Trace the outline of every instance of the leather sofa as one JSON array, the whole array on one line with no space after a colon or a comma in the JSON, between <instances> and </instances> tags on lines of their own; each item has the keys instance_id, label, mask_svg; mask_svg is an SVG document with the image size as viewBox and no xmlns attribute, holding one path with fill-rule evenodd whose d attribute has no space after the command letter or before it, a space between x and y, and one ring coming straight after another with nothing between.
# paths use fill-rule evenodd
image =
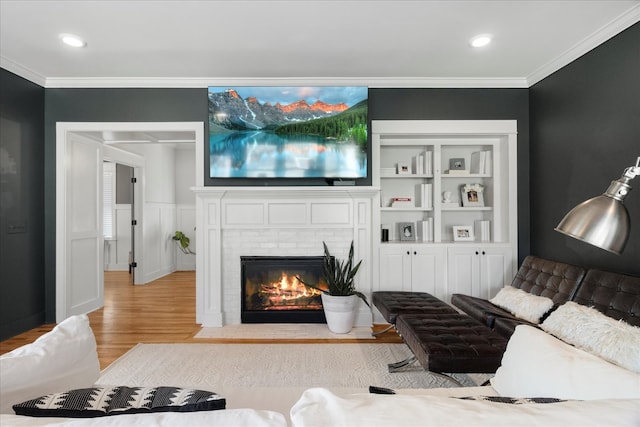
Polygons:
<instances>
[{"instance_id":1,"label":"leather sofa","mask_svg":"<svg viewBox=\"0 0 640 427\"><path fill-rule=\"evenodd\" d=\"M587 272L586 268L527 255L510 285L534 295L550 298L554 304L554 308L573 299ZM451 299L451 304L488 327L494 329L496 319L508 319L508 322L500 323L498 330L504 336L509 337L516 325L521 323L532 324L514 316L510 312L495 305L488 300L463 294L452 294ZM514 325L510 329L507 324Z\"/></svg>"},{"instance_id":2,"label":"leather sofa","mask_svg":"<svg viewBox=\"0 0 640 427\"><path fill-rule=\"evenodd\" d=\"M459 294L452 295L452 304L459 310L454 314L445 310L447 304L428 294L400 292L381 291L373 293L372 300L374 304L402 337L424 369L437 373L468 372L479 372L492 373L497 369L509 338L520 324L536 325L517 317L485 299ZM640 278L611 272L586 268L532 256L527 256L510 285L531 294L550 298L554 305L550 312L568 301L592 307L608 316L640 327ZM406 360L389 366L405 366ZM401 301L405 301L409 304L405 308Z\"/></svg>"},{"instance_id":3,"label":"leather sofa","mask_svg":"<svg viewBox=\"0 0 640 427\"><path fill-rule=\"evenodd\" d=\"M640 326L640 278L596 269L587 270L570 300L579 304L594 308L606 315L634 326ZM495 317L493 323L493 329L505 337L511 337L517 325L530 324L509 314L507 316Z\"/></svg>"}]
</instances>

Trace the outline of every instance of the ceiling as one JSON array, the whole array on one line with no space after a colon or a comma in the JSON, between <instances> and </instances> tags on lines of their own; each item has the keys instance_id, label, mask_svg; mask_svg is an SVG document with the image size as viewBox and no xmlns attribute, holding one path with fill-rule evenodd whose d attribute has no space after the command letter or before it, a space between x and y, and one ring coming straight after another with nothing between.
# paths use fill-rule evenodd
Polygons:
<instances>
[{"instance_id":1,"label":"ceiling","mask_svg":"<svg viewBox=\"0 0 640 427\"><path fill-rule=\"evenodd\" d=\"M640 1L597 0L581 1L518 0L504 1L369 1L362 0L228 1L32 1L0 0L0 66L45 87L205 87L209 85L266 84L308 85L315 84L361 84L373 87L528 87L640 20ZM84 37L88 46L78 49L63 45L57 36L61 33L72 33ZM489 46L475 50L468 45L470 37L488 32L495 37Z\"/></svg>"}]
</instances>

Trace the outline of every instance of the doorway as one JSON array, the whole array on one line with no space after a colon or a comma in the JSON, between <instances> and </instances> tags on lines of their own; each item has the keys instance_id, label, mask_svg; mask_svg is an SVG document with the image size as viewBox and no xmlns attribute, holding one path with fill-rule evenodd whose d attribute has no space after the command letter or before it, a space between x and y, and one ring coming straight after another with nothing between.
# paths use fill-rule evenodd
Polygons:
<instances>
[{"instance_id":1,"label":"doorway","mask_svg":"<svg viewBox=\"0 0 640 427\"><path fill-rule=\"evenodd\" d=\"M134 205L139 226L135 230L137 273L136 285L146 283L150 262L145 262L145 252L152 253L155 248L153 240L145 239L143 221L151 215L145 205L144 185L145 167L144 156L121 149L124 144L179 144L188 139L195 147L195 187L202 186L204 182L204 122L114 123L96 122L78 123L58 122L56 129L56 320L59 322L72 315L92 311L103 306L104 302L104 240L102 234L102 162L106 159L133 166L136 176L142 177L141 190L136 192ZM188 135L188 138L174 138L175 135Z\"/></svg>"}]
</instances>

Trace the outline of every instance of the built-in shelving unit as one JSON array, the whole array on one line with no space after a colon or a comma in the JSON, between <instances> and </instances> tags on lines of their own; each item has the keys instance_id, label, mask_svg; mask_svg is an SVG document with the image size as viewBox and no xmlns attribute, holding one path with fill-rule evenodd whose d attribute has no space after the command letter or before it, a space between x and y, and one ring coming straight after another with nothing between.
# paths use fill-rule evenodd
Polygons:
<instances>
[{"instance_id":1,"label":"built-in shelving unit","mask_svg":"<svg viewBox=\"0 0 640 427\"><path fill-rule=\"evenodd\" d=\"M374 121L372 125L372 151L373 185L380 188L378 209L374 209L373 230L381 232L373 237L375 262L379 267L378 281L372 288L382 290L423 290L447 300L456 291L490 298L504 285L511 281L517 254L517 228L516 171L517 121ZM383 241L383 229L388 229L388 241Z\"/></svg>"}]
</instances>

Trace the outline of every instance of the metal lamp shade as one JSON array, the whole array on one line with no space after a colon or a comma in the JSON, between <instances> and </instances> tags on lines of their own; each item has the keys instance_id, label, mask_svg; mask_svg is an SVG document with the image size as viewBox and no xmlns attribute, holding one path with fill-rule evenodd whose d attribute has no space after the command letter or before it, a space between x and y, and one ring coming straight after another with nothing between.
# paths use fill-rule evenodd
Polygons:
<instances>
[{"instance_id":1,"label":"metal lamp shade","mask_svg":"<svg viewBox=\"0 0 640 427\"><path fill-rule=\"evenodd\" d=\"M630 230L630 219L629 214L623 202L604 194L580 203L568 213L555 229L557 231L605 250L618 254L622 252L628 239Z\"/></svg>"}]
</instances>

